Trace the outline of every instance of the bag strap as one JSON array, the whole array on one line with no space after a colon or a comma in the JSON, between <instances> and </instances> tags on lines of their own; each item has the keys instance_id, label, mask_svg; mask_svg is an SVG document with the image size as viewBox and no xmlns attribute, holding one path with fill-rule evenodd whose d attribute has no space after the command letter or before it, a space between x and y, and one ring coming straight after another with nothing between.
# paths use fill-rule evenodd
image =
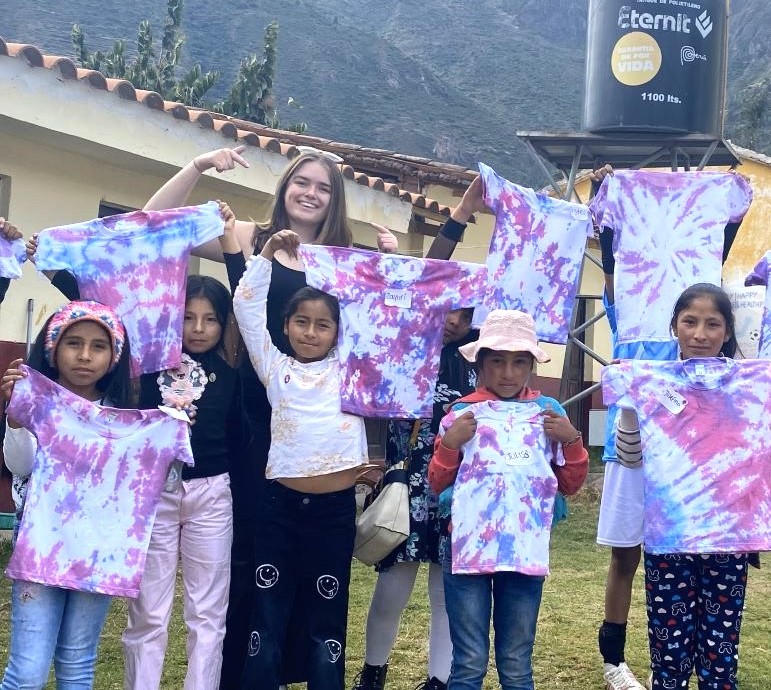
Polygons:
<instances>
[{"instance_id":1,"label":"bag strap","mask_svg":"<svg viewBox=\"0 0 771 690\"><path fill-rule=\"evenodd\" d=\"M414 421L412 430L408 445L408 452L405 459L405 465L404 470L408 472L411 461L412 451L416 448L418 436L422 420L418 419Z\"/></svg>"}]
</instances>

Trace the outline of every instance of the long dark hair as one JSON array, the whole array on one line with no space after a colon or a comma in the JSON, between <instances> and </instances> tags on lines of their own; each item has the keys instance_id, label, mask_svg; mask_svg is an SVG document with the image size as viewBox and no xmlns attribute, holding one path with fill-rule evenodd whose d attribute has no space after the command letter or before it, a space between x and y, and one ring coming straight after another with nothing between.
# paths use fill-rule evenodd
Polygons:
<instances>
[{"instance_id":1,"label":"long dark hair","mask_svg":"<svg viewBox=\"0 0 771 690\"><path fill-rule=\"evenodd\" d=\"M698 283L689 287L680 295L675 304L670 326L675 332L678 317L681 312L689 307L697 298L706 297L711 299L715 307L723 317L725 321L728 340L722 345L722 352L726 357L733 358L739 349L738 342L736 336L735 319L731 302L727 293L721 288L709 283Z\"/></svg>"},{"instance_id":2,"label":"long dark hair","mask_svg":"<svg viewBox=\"0 0 771 690\"><path fill-rule=\"evenodd\" d=\"M218 280L210 276L198 275L190 275L187 280L185 302L195 298L207 299L213 307L217 320L221 327L220 338L213 349L221 350L232 311L232 298L227 288Z\"/></svg>"},{"instance_id":3,"label":"long dark hair","mask_svg":"<svg viewBox=\"0 0 771 690\"><path fill-rule=\"evenodd\" d=\"M134 409L137 404L137 388L131 377L130 366L130 345L126 337L120 358L117 364L96 383L96 389L110 406L122 409ZM58 369L49 363L45 353L45 344L46 336L50 323L57 313L53 313L46 321L33 344L27 362L28 367L36 370L53 381L57 381L59 374ZM93 319L93 323L100 325L107 332L106 328L98 319ZM60 341L66 331L66 327L59 337Z\"/></svg>"}]
</instances>

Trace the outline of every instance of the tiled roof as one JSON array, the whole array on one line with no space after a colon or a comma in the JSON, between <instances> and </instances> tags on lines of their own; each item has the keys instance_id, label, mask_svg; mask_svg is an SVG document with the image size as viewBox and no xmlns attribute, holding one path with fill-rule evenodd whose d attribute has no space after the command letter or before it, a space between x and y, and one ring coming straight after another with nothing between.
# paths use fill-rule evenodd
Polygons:
<instances>
[{"instance_id":1,"label":"tiled roof","mask_svg":"<svg viewBox=\"0 0 771 690\"><path fill-rule=\"evenodd\" d=\"M378 177L357 172L351 163L367 167L387 168L403 174L408 171L412 176L431 182L441 182L460 187L467 186L477 174L462 167L378 149L374 149L271 128L184 105L178 102L166 101L156 92L137 89L127 80L110 78L98 71L79 67L68 57L45 55L35 45L7 42L0 36L0 55L25 60L30 66L58 71L63 79L84 81L92 88L109 92L117 98L138 102L150 109L164 112L179 120L183 120L220 133L224 138L292 158L298 155L297 145L305 145L336 153L344 159L341 168L344 177L412 204L418 210L425 209L435 214L449 216L451 208L421 194L401 189L398 185Z\"/></svg>"}]
</instances>

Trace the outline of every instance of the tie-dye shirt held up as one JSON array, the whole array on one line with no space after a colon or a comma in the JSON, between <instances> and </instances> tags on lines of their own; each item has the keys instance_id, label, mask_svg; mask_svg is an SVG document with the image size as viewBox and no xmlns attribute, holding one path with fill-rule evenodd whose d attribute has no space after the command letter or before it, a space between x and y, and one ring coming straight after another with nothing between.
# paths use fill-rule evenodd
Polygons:
<instances>
[{"instance_id":1,"label":"tie-dye shirt held up","mask_svg":"<svg viewBox=\"0 0 771 690\"><path fill-rule=\"evenodd\" d=\"M557 400L542 396L531 401L486 401L457 408L442 419L439 432L441 437L456 419L471 411L477 423L476 434L461 447L462 457L452 492L452 574L477 574L510 571L531 575L547 575L549 571L549 541L558 482L551 464L563 465L565 461L561 445L548 439L544 431L542 411L548 406L557 413L565 414Z\"/></svg>"},{"instance_id":2,"label":"tie-dye shirt held up","mask_svg":"<svg viewBox=\"0 0 771 690\"><path fill-rule=\"evenodd\" d=\"M303 244L298 250L305 267L307 284L338 297L341 310L338 346L342 371L341 398L343 411L368 417L409 418L429 418L433 409L433 396L438 373L445 316L450 310L479 305L485 288L487 272L484 266L470 263L425 259L383 254L369 251Z\"/></svg>"},{"instance_id":3,"label":"tie-dye shirt held up","mask_svg":"<svg viewBox=\"0 0 771 690\"><path fill-rule=\"evenodd\" d=\"M489 167L480 163L479 167L484 184L485 203L495 213L496 221L487 259L489 283L482 306L474 312L474 325L481 325L491 309L521 310L533 316L539 341L562 344L567 342L583 256L587 239L593 232L590 213L586 206L550 197L512 183L498 175Z\"/></svg>"},{"instance_id":4,"label":"tie-dye shirt held up","mask_svg":"<svg viewBox=\"0 0 771 690\"><path fill-rule=\"evenodd\" d=\"M7 413L36 437L37 450L17 542L6 571L9 578L70 589L130 597L138 594L157 505L169 466L176 459L192 466L193 462L189 439L189 425L158 410L126 410L104 407L79 397L34 370L21 365L27 376L16 383Z\"/></svg>"},{"instance_id":5,"label":"tie-dye shirt held up","mask_svg":"<svg viewBox=\"0 0 771 690\"><path fill-rule=\"evenodd\" d=\"M737 174L717 172L654 172L631 170L621 170L606 178L590 206L599 227L614 230L613 251L616 262L614 285L619 343L671 340L670 321L675 300L688 287L702 281L720 286L724 230L727 223L741 221L752 201L752 190L744 178Z\"/></svg>"},{"instance_id":6,"label":"tie-dye shirt held up","mask_svg":"<svg viewBox=\"0 0 771 690\"><path fill-rule=\"evenodd\" d=\"M113 307L126 327L132 353L132 376L176 368L180 363L185 290L189 251L222 234L224 225L216 201L202 205L161 211L139 211L45 230L40 233L35 262L39 270L67 270L73 273L78 283L81 298L99 301Z\"/></svg>"},{"instance_id":7,"label":"tie-dye shirt held up","mask_svg":"<svg viewBox=\"0 0 771 690\"><path fill-rule=\"evenodd\" d=\"M737 361L721 358L698 358L671 362L627 361L604 368L602 375L604 401L635 410L639 419L642 444L645 498L644 507L644 538L646 550L653 553L726 553L771 550L771 362L764 360Z\"/></svg>"},{"instance_id":8,"label":"tie-dye shirt held up","mask_svg":"<svg viewBox=\"0 0 771 690\"><path fill-rule=\"evenodd\" d=\"M9 240L3 236L0 236L0 277L14 279L22 278L22 273L21 266L27 260L25 242L21 238L13 240Z\"/></svg>"}]
</instances>

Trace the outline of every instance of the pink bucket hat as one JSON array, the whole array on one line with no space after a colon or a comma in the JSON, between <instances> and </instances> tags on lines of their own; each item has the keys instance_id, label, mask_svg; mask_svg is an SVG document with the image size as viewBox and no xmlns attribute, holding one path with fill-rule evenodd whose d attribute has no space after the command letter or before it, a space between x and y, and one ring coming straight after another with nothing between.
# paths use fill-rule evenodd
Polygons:
<instances>
[{"instance_id":1,"label":"pink bucket hat","mask_svg":"<svg viewBox=\"0 0 771 690\"><path fill-rule=\"evenodd\" d=\"M531 353L538 362L542 363L550 361L550 356L538 345L533 318L525 312L514 310L493 310L488 315L481 327L478 340L460 347L459 351L469 362L476 362L478 353L482 349L513 352L525 351Z\"/></svg>"}]
</instances>

